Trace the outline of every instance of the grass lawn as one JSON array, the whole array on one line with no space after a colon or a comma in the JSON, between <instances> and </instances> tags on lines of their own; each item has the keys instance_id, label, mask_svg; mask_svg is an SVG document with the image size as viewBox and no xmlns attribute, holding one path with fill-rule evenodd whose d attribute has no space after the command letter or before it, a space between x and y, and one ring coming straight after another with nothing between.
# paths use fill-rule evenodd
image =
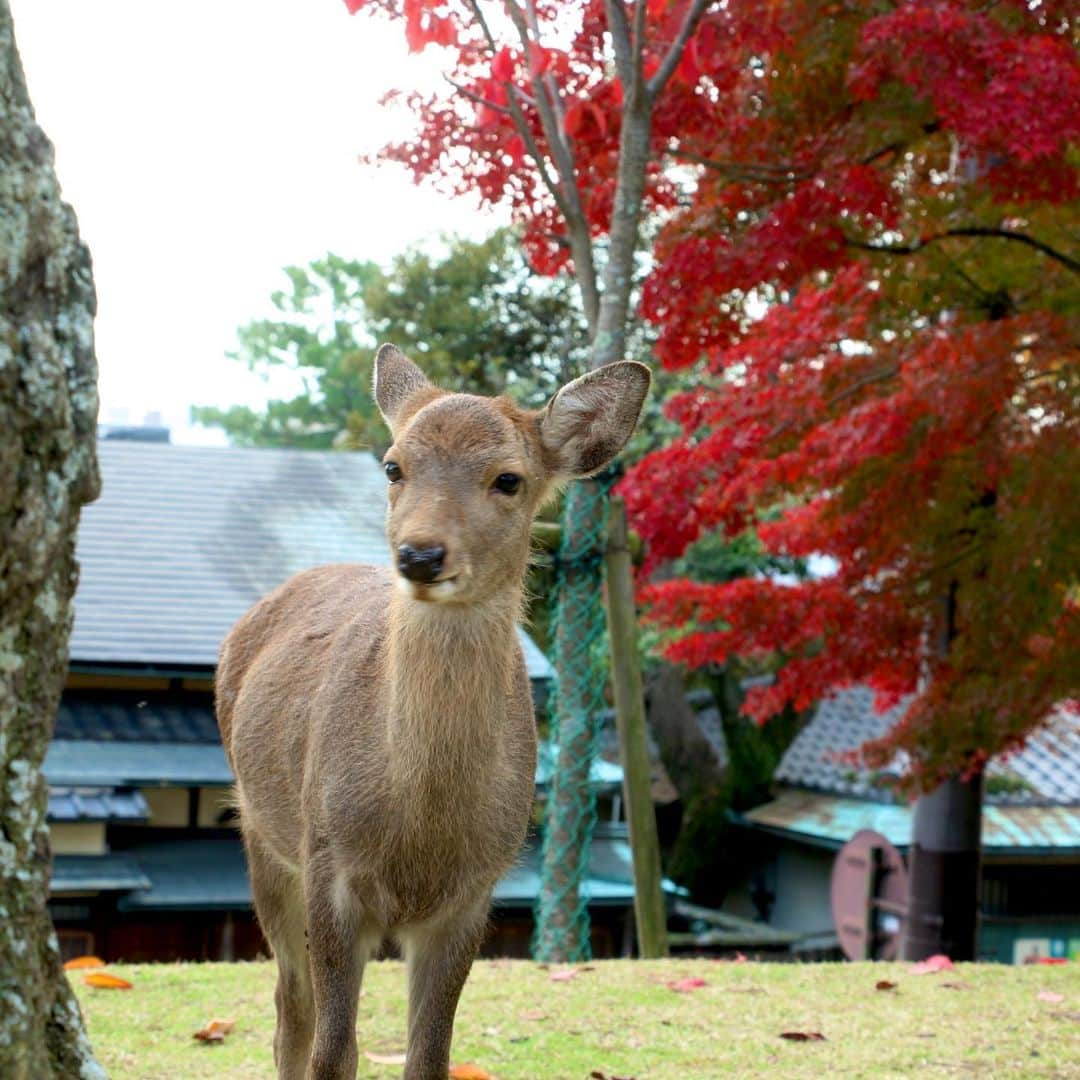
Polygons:
<instances>
[{"instance_id":1,"label":"grass lawn","mask_svg":"<svg viewBox=\"0 0 1080 1080\"><path fill-rule=\"evenodd\" d=\"M499 1080L586 1080L594 1070L606 1077L645 1080L706 1080L716 1077L981 1077L1080 1078L1080 963L1051 967L961 966L950 972L915 977L905 965L834 964L794 965L701 961L601 961L567 981L553 981L548 971L526 961L481 961L475 965L458 1013L453 1058L457 1064L475 1063ZM71 972L96 1052L111 1077L144 1080L272 1077L273 964L112 965L108 970L133 982L132 991L85 987L82 972ZM358 1020L361 1077L398 1078L401 1068L371 1063L362 1051L391 1054L404 1051L405 974L399 962L380 962L368 966ZM191 1036L213 1017L236 1019L236 1027L223 1044L203 1044ZM821 1032L825 1041L787 1041L782 1032ZM703 978L707 985L677 993L669 982ZM878 980L895 981L897 989L875 990Z\"/></svg>"}]
</instances>

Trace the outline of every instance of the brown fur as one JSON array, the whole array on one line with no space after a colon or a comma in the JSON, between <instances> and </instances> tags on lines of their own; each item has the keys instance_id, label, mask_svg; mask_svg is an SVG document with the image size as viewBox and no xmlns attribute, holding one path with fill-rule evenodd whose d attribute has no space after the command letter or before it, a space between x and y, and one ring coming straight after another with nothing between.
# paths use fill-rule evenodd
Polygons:
<instances>
[{"instance_id":1,"label":"brown fur","mask_svg":"<svg viewBox=\"0 0 1080 1080\"><path fill-rule=\"evenodd\" d=\"M542 413L526 413L507 401L440 392L397 350L384 345L376 360L376 399L396 439L385 459L399 463L404 479L391 485L386 531L394 553L401 544L447 549L439 581L417 586L388 569L346 565L322 567L296 576L246 613L224 641L217 677L217 709L222 738L234 774L257 914L278 961L276 1060L279 1077L355 1077L355 1015L364 962L387 934L401 942L409 970L408 1079L446 1078L454 1011L485 924L493 886L513 862L525 835L533 798L535 737L529 681L513 627L520 614L532 516L556 482L601 468L627 441L648 385L648 371L636 363L613 365L565 387ZM495 477L509 471L523 477L519 492L508 496L492 487Z\"/></svg>"}]
</instances>

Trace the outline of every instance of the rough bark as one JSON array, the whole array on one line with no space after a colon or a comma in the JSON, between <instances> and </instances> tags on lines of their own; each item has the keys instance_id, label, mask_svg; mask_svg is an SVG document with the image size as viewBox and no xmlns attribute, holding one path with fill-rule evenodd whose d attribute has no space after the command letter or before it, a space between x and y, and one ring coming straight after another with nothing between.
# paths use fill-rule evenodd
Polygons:
<instances>
[{"instance_id":1,"label":"rough bark","mask_svg":"<svg viewBox=\"0 0 1080 1080\"><path fill-rule=\"evenodd\" d=\"M46 907L51 866L46 817L47 790L41 771L65 675L77 571L73 539L81 506L96 496L99 484L94 442L97 401L92 325L95 304L89 256L79 239L74 213L60 198L51 146L35 122L18 57L7 0L0 0L0 774L0 1076L14 1080L105 1076L91 1054L77 1003L62 970L57 942Z\"/></svg>"}]
</instances>

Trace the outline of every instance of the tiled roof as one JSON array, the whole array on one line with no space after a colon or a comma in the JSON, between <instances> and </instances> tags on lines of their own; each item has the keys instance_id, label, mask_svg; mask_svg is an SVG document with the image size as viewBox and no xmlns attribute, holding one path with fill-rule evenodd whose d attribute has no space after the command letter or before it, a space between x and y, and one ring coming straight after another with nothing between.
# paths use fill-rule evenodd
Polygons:
<instances>
[{"instance_id":1,"label":"tiled roof","mask_svg":"<svg viewBox=\"0 0 1080 1080\"><path fill-rule=\"evenodd\" d=\"M149 818L149 808L141 792L137 790L119 790L112 788L84 787L54 787L49 790L47 816L49 822L142 822Z\"/></svg>"},{"instance_id":2,"label":"tiled roof","mask_svg":"<svg viewBox=\"0 0 1080 1080\"><path fill-rule=\"evenodd\" d=\"M869 771L836 759L838 755L886 733L904 711L905 702L883 715L874 709L873 692L865 687L851 687L822 702L812 718L787 749L774 775L775 780L789 785L884 802L893 801L888 787L880 784ZM1080 718L1060 711L1030 737L1024 750L992 763L988 773L987 802L1012 805L1080 805Z\"/></svg>"},{"instance_id":3,"label":"tiled roof","mask_svg":"<svg viewBox=\"0 0 1080 1080\"><path fill-rule=\"evenodd\" d=\"M124 853L112 853L100 855L54 855L50 892L55 895L93 891L120 891L149 888L151 883L141 866L131 855Z\"/></svg>"},{"instance_id":4,"label":"tiled roof","mask_svg":"<svg viewBox=\"0 0 1080 1080\"><path fill-rule=\"evenodd\" d=\"M81 567L71 648L72 662L90 664L213 667L224 634L255 601L301 569L338 562L390 563L384 531L385 479L373 455L361 453L178 446L168 444L103 440L97 445L104 487L100 499L83 510L76 547ZM552 670L533 642L522 640L531 678L549 678Z\"/></svg>"},{"instance_id":5,"label":"tiled roof","mask_svg":"<svg viewBox=\"0 0 1080 1080\"><path fill-rule=\"evenodd\" d=\"M49 744L42 770L50 786L118 786L174 786L178 787L225 786L232 784L233 778L220 743L180 743L125 741L66 740L54 739Z\"/></svg>"},{"instance_id":6,"label":"tiled roof","mask_svg":"<svg viewBox=\"0 0 1080 1080\"><path fill-rule=\"evenodd\" d=\"M203 695L203 701L186 702L168 698L162 693L128 693L113 690L92 692L69 691L64 694L59 709L53 739L119 742L218 743L220 738L215 718L208 696Z\"/></svg>"},{"instance_id":7,"label":"tiled roof","mask_svg":"<svg viewBox=\"0 0 1080 1080\"><path fill-rule=\"evenodd\" d=\"M754 825L786 834L795 834L805 841L834 849L839 848L860 830L869 829L881 834L895 846L904 850L911 842L912 809L910 804L889 804L790 788L780 791L774 800L745 812L741 817ZM982 814L981 843L986 853L998 856L1019 854L1075 857L1080 847L1080 806L1001 805L985 806Z\"/></svg>"},{"instance_id":8,"label":"tiled roof","mask_svg":"<svg viewBox=\"0 0 1080 1080\"><path fill-rule=\"evenodd\" d=\"M121 911L148 910L245 909L251 904L243 847L239 838L221 837L137 845L124 854L149 880L118 901ZM606 905L631 906L634 895L632 860L625 824L599 823L590 850L589 873L581 888L589 906ZM540 886L540 850L536 844L526 845L514 867L496 884L493 900L496 906L512 907L533 906ZM662 884L666 892L680 891L666 878Z\"/></svg>"}]
</instances>

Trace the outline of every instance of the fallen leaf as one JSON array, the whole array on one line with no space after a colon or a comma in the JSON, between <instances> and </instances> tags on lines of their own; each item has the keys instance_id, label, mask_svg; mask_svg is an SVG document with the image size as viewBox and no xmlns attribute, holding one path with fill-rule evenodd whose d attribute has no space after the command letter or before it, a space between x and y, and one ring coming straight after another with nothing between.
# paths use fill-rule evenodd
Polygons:
<instances>
[{"instance_id":1,"label":"fallen leaf","mask_svg":"<svg viewBox=\"0 0 1080 1080\"><path fill-rule=\"evenodd\" d=\"M105 966L105 962L99 957L88 955L84 955L72 959L64 963L63 968L68 971L73 970L101 968Z\"/></svg>"},{"instance_id":2,"label":"fallen leaf","mask_svg":"<svg viewBox=\"0 0 1080 1080\"><path fill-rule=\"evenodd\" d=\"M1040 991L1036 996L1039 1001L1057 1004L1065 1001L1065 995L1050 991Z\"/></svg>"},{"instance_id":3,"label":"fallen leaf","mask_svg":"<svg viewBox=\"0 0 1080 1080\"><path fill-rule=\"evenodd\" d=\"M463 1065L451 1065L449 1072L449 1076L450 1080L494 1080L494 1078L484 1069L474 1064L465 1064Z\"/></svg>"},{"instance_id":4,"label":"fallen leaf","mask_svg":"<svg viewBox=\"0 0 1080 1080\"><path fill-rule=\"evenodd\" d=\"M84 976L84 982L90 986L100 988L121 989L128 990L133 988L133 984L127 980L103 971L99 971Z\"/></svg>"},{"instance_id":5,"label":"fallen leaf","mask_svg":"<svg viewBox=\"0 0 1080 1080\"><path fill-rule=\"evenodd\" d=\"M563 968L551 972L549 976L550 981L568 981L574 978L578 975L580 969L574 968Z\"/></svg>"},{"instance_id":6,"label":"fallen leaf","mask_svg":"<svg viewBox=\"0 0 1080 1080\"><path fill-rule=\"evenodd\" d=\"M800 1042L813 1041L826 1041L825 1036L819 1032L811 1032L791 1031L781 1033L780 1037L787 1040Z\"/></svg>"},{"instance_id":7,"label":"fallen leaf","mask_svg":"<svg viewBox=\"0 0 1080 1080\"><path fill-rule=\"evenodd\" d=\"M1056 1010L1048 1013L1051 1018L1066 1020L1074 1022L1080 1022L1080 1011L1064 1011Z\"/></svg>"},{"instance_id":8,"label":"fallen leaf","mask_svg":"<svg viewBox=\"0 0 1080 1080\"><path fill-rule=\"evenodd\" d=\"M547 1015L544 1011L536 1009L531 1010L526 1010L520 1014L520 1019L528 1021L541 1021L546 1019Z\"/></svg>"},{"instance_id":9,"label":"fallen leaf","mask_svg":"<svg viewBox=\"0 0 1080 1080\"><path fill-rule=\"evenodd\" d=\"M897 989L898 983L887 980L879 980L875 985L875 989L879 991L887 991Z\"/></svg>"},{"instance_id":10,"label":"fallen leaf","mask_svg":"<svg viewBox=\"0 0 1080 1080\"><path fill-rule=\"evenodd\" d=\"M942 982L939 988L961 991L967 989L967 985L965 984L954 982Z\"/></svg>"},{"instance_id":11,"label":"fallen leaf","mask_svg":"<svg viewBox=\"0 0 1080 1080\"><path fill-rule=\"evenodd\" d=\"M193 1037L205 1042L223 1042L226 1034L232 1031L235 1025L235 1020L212 1019L203 1029L194 1033Z\"/></svg>"},{"instance_id":12,"label":"fallen leaf","mask_svg":"<svg viewBox=\"0 0 1080 1080\"><path fill-rule=\"evenodd\" d=\"M613 1074L607 1074L599 1070L592 1070L589 1075L590 1080L636 1080L631 1076L620 1076Z\"/></svg>"},{"instance_id":13,"label":"fallen leaf","mask_svg":"<svg viewBox=\"0 0 1080 1080\"><path fill-rule=\"evenodd\" d=\"M406 1055L404 1052L383 1054L364 1050L364 1055L368 1060L375 1064L391 1066L404 1066L406 1062Z\"/></svg>"},{"instance_id":14,"label":"fallen leaf","mask_svg":"<svg viewBox=\"0 0 1080 1080\"><path fill-rule=\"evenodd\" d=\"M1043 965L1052 965L1050 966L1062 965L1068 963L1068 958L1062 957L1040 957L1036 959L1035 963Z\"/></svg>"},{"instance_id":15,"label":"fallen leaf","mask_svg":"<svg viewBox=\"0 0 1080 1080\"><path fill-rule=\"evenodd\" d=\"M665 985L672 990L681 993L688 993L694 990L708 985L707 981L699 977L688 977L678 980L672 981L668 981Z\"/></svg>"},{"instance_id":16,"label":"fallen leaf","mask_svg":"<svg viewBox=\"0 0 1080 1080\"><path fill-rule=\"evenodd\" d=\"M920 962L914 963L910 969L910 973L914 975L930 974L955 969L952 961L946 956L942 954L935 954Z\"/></svg>"}]
</instances>

